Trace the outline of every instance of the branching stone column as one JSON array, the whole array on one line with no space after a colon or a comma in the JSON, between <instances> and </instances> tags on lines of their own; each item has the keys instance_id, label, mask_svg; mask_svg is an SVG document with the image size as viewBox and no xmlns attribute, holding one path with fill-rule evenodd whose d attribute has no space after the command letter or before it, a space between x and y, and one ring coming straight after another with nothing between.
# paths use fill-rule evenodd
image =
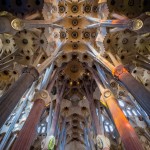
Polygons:
<instances>
[{"instance_id":1,"label":"branching stone column","mask_svg":"<svg viewBox=\"0 0 150 150\"><path fill-rule=\"evenodd\" d=\"M140 67L149 71L150 71L150 64L138 59L134 59L136 60L133 60L134 64L138 67Z\"/></svg>"},{"instance_id":2,"label":"branching stone column","mask_svg":"<svg viewBox=\"0 0 150 150\"><path fill-rule=\"evenodd\" d=\"M137 135L135 131L128 121L124 114L120 108L115 98L111 92L111 91L106 89L102 94L102 98L106 103L110 111L113 118L115 124L122 140L125 148L127 150L143 150L143 147L142 147Z\"/></svg>"},{"instance_id":3,"label":"branching stone column","mask_svg":"<svg viewBox=\"0 0 150 150\"><path fill-rule=\"evenodd\" d=\"M100 90L101 94L102 94L101 99L107 105L109 109L114 122L117 129L121 138L123 143L126 150L143 150L143 149L136 133L133 128L130 124L122 111L119 106L112 92L111 91L111 87L109 90L109 82L106 77L107 76L102 75L103 70L99 67L97 65L97 67L101 80L103 83L105 87L102 86L97 75L93 74L93 76ZM107 84L105 83L106 81L107 83Z\"/></svg>"},{"instance_id":4,"label":"branching stone column","mask_svg":"<svg viewBox=\"0 0 150 150\"><path fill-rule=\"evenodd\" d=\"M101 129L99 124L99 120L97 115L96 112L96 108L94 103L94 99L90 96L93 95L89 93L85 93L88 94L86 96L89 102L90 110L92 118L93 121L96 129L96 134L98 134L96 135L101 134Z\"/></svg>"},{"instance_id":5,"label":"branching stone column","mask_svg":"<svg viewBox=\"0 0 150 150\"><path fill-rule=\"evenodd\" d=\"M17 139L14 144L12 150L30 150L30 148L34 141L36 137L37 133L37 126L40 120L40 118L45 107L46 106L50 103L50 98L48 92L46 90L42 90L42 91L36 93L34 99L34 104L28 117L22 129L19 134Z\"/></svg>"},{"instance_id":6,"label":"branching stone column","mask_svg":"<svg viewBox=\"0 0 150 150\"><path fill-rule=\"evenodd\" d=\"M52 75L51 80L48 85L47 88L48 93L51 95L52 87L53 89L57 76L58 78L57 74L58 76L58 70L55 70ZM52 118L53 104L53 98L50 105L50 108L47 123L48 121L47 128L47 135L49 135L50 127L52 122Z\"/></svg>"},{"instance_id":7,"label":"branching stone column","mask_svg":"<svg viewBox=\"0 0 150 150\"><path fill-rule=\"evenodd\" d=\"M17 18L11 14L7 12L2 12L0 15L0 34L5 33L11 34L15 34L16 32L21 31L27 29L27 30L35 28L48 28L46 27L60 28L62 29L63 27L57 24L54 24L52 23L48 20L29 20L21 19Z\"/></svg>"},{"instance_id":8,"label":"branching stone column","mask_svg":"<svg viewBox=\"0 0 150 150\"><path fill-rule=\"evenodd\" d=\"M2 126L13 110L25 92L29 87L30 89L30 87L34 81L38 79L39 74L37 70L33 67L28 67L27 69L27 67L23 69L23 73L22 74L19 78L6 92L0 99L0 127L2 127Z\"/></svg>"},{"instance_id":9,"label":"branching stone column","mask_svg":"<svg viewBox=\"0 0 150 150\"><path fill-rule=\"evenodd\" d=\"M102 76L102 74L101 74L103 70L101 69L99 73L101 80L102 81L104 85L102 85L97 75L93 73L93 76L100 90L101 94L102 94L101 99L104 103L106 103L109 109L113 119L116 127L124 144L125 149L128 150L128 149L133 150L141 150L143 149L136 134L136 133L133 128L130 124L122 111L117 103L115 98L110 90L106 88L108 87L110 87L106 85L110 83L109 82L106 77ZM104 82L108 82L107 84Z\"/></svg>"},{"instance_id":10,"label":"branching stone column","mask_svg":"<svg viewBox=\"0 0 150 150\"><path fill-rule=\"evenodd\" d=\"M109 139L102 134L101 128L100 126L98 117L96 113L96 108L94 102L94 100L92 96L93 95L90 91L89 93L89 89L86 87L89 87L85 85L85 84L84 82L85 94L86 98L88 99L91 113L91 116L95 126L96 130L96 135L97 135L96 139L98 147L104 150L109 150L110 148L110 143Z\"/></svg>"},{"instance_id":11,"label":"branching stone column","mask_svg":"<svg viewBox=\"0 0 150 150\"><path fill-rule=\"evenodd\" d=\"M26 150L30 149L30 148L34 141L37 133L37 126L40 120L41 115L46 105L47 107L51 101L49 94L51 90L49 91L48 92L47 81L51 75L53 68L53 63L49 69L51 70L47 70L43 79L43 81L41 85L40 89L43 89L35 94L34 99L35 100L34 103L33 107L25 124L22 129L16 142L13 148L15 150L16 150L18 146L20 148L17 150L21 149ZM50 82L51 88L54 86L54 82ZM54 78L55 77L52 77L51 81L55 81ZM47 91L45 90L44 90L46 87ZM21 145L26 145L25 147ZM54 75L56 75L55 73Z\"/></svg>"},{"instance_id":12,"label":"branching stone column","mask_svg":"<svg viewBox=\"0 0 150 150\"><path fill-rule=\"evenodd\" d=\"M24 20L17 18L13 19L11 22L11 26L12 26L14 30L19 31L21 31L25 29L30 30L28 29L39 28L48 28L46 27L60 28L62 29L63 27L59 25L51 23L50 23L49 19L48 21L46 20Z\"/></svg>"},{"instance_id":13,"label":"branching stone column","mask_svg":"<svg viewBox=\"0 0 150 150\"><path fill-rule=\"evenodd\" d=\"M114 76L118 78L124 85L126 88L134 97L140 105L146 112L149 116L150 114L150 92L140 83L125 69L123 65L119 65L121 66L116 67L113 72Z\"/></svg>"},{"instance_id":14,"label":"branching stone column","mask_svg":"<svg viewBox=\"0 0 150 150\"><path fill-rule=\"evenodd\" d=\"M61 149L63 140L65 136L66 124L66 118L64 116L63 121L62 128L59 139L58 144L58 149L62 150Z\"/></svg>"},{"instance_id":15,"label":"branching stone column","mask_svg":"<svg viewBox=\"0 0 150 150\"><path fill-rule=\"evenodd\" d=\"M51 56L46 59L40 66L37 66L37 68L32 67L28 67L24 68L22 75L20 77L9 89L0 99L0 127L2 127L2 126L15 107L27 89L31 86L34 81L38 79L40 73L41 75L47 67L55 60L60 53L59 52L60 48L61 49L62 44L60 44L58 48L53 52Z\"/></svg>"},{"instance_id":16,"label":"branching stone column","mask_svg":"<svg viewBox=\"0 0 150 150\"><path fill-rule=\"evenodd\" d=\"M133 95L135 99L140 105L149 116L150 114L150 92L140 83L127 71L123 65L119 65L116 67L108 61L98 54L98 52L89 44L85 44L88 46L89 50L90 51L87 51L95 60L103 66L123 83L127 90Z\"/></svg>"},{"instance_id":17,"label":"branching stone column","mask_svg":"<svg viewBox=\"0 0 150 150\"><path fill-rule=\"evenodd\" d=\"M59 89L57 85L57 89L58 91L56 99L56 104L54 113L52 122L51 126L50 131L47 136L42 142L42 149L45 150L51 149L53 150L53 147L54 149L56 139L55 138L57 128L58 118L59 120L60 111L61 103L65 88L66 84L65 82L62 86L61 89L62 90L58 90Z\"/></svg>"}]
</instances>

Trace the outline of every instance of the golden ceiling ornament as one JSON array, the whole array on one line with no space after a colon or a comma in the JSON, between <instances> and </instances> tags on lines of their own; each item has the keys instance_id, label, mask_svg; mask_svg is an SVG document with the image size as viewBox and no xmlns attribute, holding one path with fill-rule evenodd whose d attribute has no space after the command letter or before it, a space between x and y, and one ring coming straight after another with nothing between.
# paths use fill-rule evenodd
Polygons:
<instances>
[{"instance_id":1,"label":"golden ceiling ornament","mask_svg":"<svg viewBox=\"0 0 150 150\"><path fill-rule=\"evenodd\" d=\"M24 24L22 20L17 18L13 20L12 20L11 24L12 28L18 31L22 31L23 30L25 25Z\"/></svg>"},{"instance_id":2,"label":"golden ceiling ornament","mask_svg":"<svg viewBox=\"0 0 150 150\"><path fill-rule=\"evenodd\" d=\"M138 19L133 19L132 22L132 30L135 31L141 29L143 26L144 25L142 20Z\"/></svg>"},{"instance_id":3,"label":"golden ceiling ornament","mask_svg":"<svg viewBox=\"0 0 150 150\"><path fill-rule=\"evenodd\" d=\"M68 77L69 78L74 81L79 80L77 79L81 78L85 71L82 65L79 61L75 60L74 60L69 63L68 64L64 70L64 72Z\"/></svg>"}]
</instances>

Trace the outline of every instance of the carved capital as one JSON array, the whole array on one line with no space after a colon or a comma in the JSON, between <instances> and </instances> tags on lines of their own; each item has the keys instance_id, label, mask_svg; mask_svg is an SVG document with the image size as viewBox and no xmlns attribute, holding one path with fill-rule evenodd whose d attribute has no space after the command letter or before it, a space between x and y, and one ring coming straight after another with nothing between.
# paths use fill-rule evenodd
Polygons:
<instances>
[{"instance_id":1,"label":"carved capital","mask_svg":"<svg viewBox=\"0 0 150 150\"><path fill-rule=\"evenodd\" d=\"M35 100L40 99L44 101L45 102L45 106L48 106L51 101L51 99L48 92L46 90L42 90L37 92L36 92L34 96L33 101L37 101Z\"/></svg>"},{"instance_id":2,"label":"carved capital","mask_svg":"<svg viewBox=\"0 0 150 150\"><path fill-rule=\"evenodd\" d=\"M52 135L53 136L48 136L44 139L43 140L41 146L42 146L42 150L53 150L56 143L56 140L54 136Z\"/></svg>"},{"instance_id":3,"label":"carved capital","mask_svg":"<svg viewBox=\"0 0 150 150\"><path fill-rule=\"evenodd\" d=\"M35 81L38 79L39 75L39 74L36 68L31 66L29 67L25 67L22 71L22 75L24 73L28 73L33 76Z\"/></svg>"},{"instance_id":4,"label":"carved capital","mask_svg":"<svg viewBox=\"0 0 150 150\"><path fill-rule=\"evenodd\" d=\"M108 138L106 136L102 135L97 135L96 140L96 142L99 148L102 149L108 148L109 150L110 146L110 142Z\"/></svg>"},{"instance_id":5,"label":"carved capital","mask_svg":"<svg viewBox=\"0 0 150 150\"><path fill-rule=\"evenodd\" d=\"M128 69L125 69L123 65L120 65L116 67L112 72L112 74L116 77L118 77L122 74L129 71L126 70Z\"/></svg>"},{"instance_id":6,"label":"carved capital","mask_svg":"<svg viewBox=\"0 0 150 150\"><path fill-rule=\"evenodd\" d=\"M25 25L24 26L23 20L19 19L20 18L16 18L11 21L11 25L14 30L21 31L23 30Z\"/></svg>"},{"instance_id":7,"label":"carved capital","mask_svg":"<svg viewBox=\"0 0 150 150\"><path fill-rule=\"evenodd\" d=\"M105 103L107 100L108 99L111 97L114 97L112 93L109 89L105 89L102 93L101 98Z\"/></svg>"},{"instance_id":8,"label":"carved capital","mask_svg":"<svg viewBox=\"0 0 150 150\"><path fill-rule=\"evenodd\" d=\"M132 19L131 23L132 21L130 29L134 31L140 30L143 26L144 24L142 20L138 19Z\"/></svg>"}]
</instances>

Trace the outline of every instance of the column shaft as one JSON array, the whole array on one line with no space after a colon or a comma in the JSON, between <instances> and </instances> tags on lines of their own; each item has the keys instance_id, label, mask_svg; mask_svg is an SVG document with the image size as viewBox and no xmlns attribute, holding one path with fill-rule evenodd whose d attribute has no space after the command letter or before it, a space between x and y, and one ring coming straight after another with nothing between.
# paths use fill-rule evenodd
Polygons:
<instances>
[{"instance_id":1,"label":"column shaft","mask_svg":"<svg viewBox=\"0 0 150 150\"><path fill-rule=\"evenodd\" d=\"M96 109L95 105L94 100L90 95L90 93L89 93L87 88L85 86L87 98L89 102L90 110L92 118L93 121L96 129L96 134L98 135L102 134L101 127L100 129L99 119L96 113Z\"/></svg>"},{"instance_id":2,"label":"column shaft","mask_svg":"<svg viewBox=\"0 0 150 150\"><path fill-rule=\"evenodd\" d=\"M63 98L63 94L65 89L66 83L66 81L65 81L61 88L61 90L59 92L57 91L58 92L57 95L56 101L55 112L54 113L52 122L51 127L49 133L48 137L50 135L51 136L55 136L56 131L57 127L57 125L60 113L61 102ZM57 85L57 89L60 89L58 87Z\"/></svg>"},{"instance_id":3,"label":"column shaft","mask_svg":"<svg viewBox=\"0 0 150 150\"><path fill-rule=\"evenodd\" d=\"M55 133L58 121L60 112L60 102L56 102L55 112L54 113L52 122L50 130L50 135L56 136L55 135Z\"/></svg>"},{"instance_id":4,"label":"column shaft","mask_svg":"<svg viewBox=\"0 0 150 150\"><path fill-rule=\"evenodd\" d=\"M8 18L4 17L0 17L0 34L7 33L9 33L12 29L11 24Z\"/></svg>"},{"instance_id":5,"label":"column shaft","mask_svg":"<svg viewBox=\"0 0 150 150\"><path fill-rule=\"evenodd\" d=\"M123 143L126 150L143 150L143 149L137 135L136 134L136 133L133 128L130 124L120 108L117 103L115 99L116 98L111 97L109 98L107 98L106 102L108 106L114 121L121 138Z\"/></svg>"},{"instance_id":6,"label":"column shaft","mask_svg":"<svg viewBox=\"0 0 150 150\"><path fill-rule=\"evenodd\" d=\"M36 137L37 131L37 126L40 120L40 118L45 107L45 102L43 100L39 99L38 99L36 100L35 100L34 104L28 117L22 129L19 134L17 139L13 146L12 150L30 150L30 148L34 141Z\"/></svg>"},{"instance_id":7,"label":"column shaft","mask_svg":"<svg viewBox=\"0 0 150 150\"><path fill-rule=\"evenodd\" d=\"M138 66L147 70L150 71L150 64L140 60L136 60L135 64Z\"/></svg>"},{"instance_id":8,"label":"column shaft","mask_svg":"<svg viewBox=\"0 0 150 150\"><path fill-rule=\"evenodd\" d=\"M0 99L0 127L2 127L2 126L13 110L25 92L32 84L36 79L38 76L39 75L35 68L26 68L23 72L23 73L19 78L4 94Z\"/></svg>"},{"instance_id":9,"label":"column shaft","mask_svg":"<svg viewBox=\"0 0 150 150\"><path fill-rule=\"evenodd\" d=\"M96 113L96 109L93 99L92 100L88 100L90 101L89 106L90 104L90 110L92 118L93 121L96 129L96 133L97 135L102 134L101 131L101 129L99 123L99 119ZM92 101L93 101L93 102L92 103Z\"/></svg>"},{"instance_id":10,"label":"column shaft","mask_svg":"<svg viewBox=\"0 0 150 150\"><path fill-rule=\"evenodd\" d=\"M126 72L122 73L122 74L118 76L119 80L122 82L129 92L130 92L140 105L145 111L149 116L150 114L150 92L140 83L128 72Z\"/></svg>"}]
</instances>

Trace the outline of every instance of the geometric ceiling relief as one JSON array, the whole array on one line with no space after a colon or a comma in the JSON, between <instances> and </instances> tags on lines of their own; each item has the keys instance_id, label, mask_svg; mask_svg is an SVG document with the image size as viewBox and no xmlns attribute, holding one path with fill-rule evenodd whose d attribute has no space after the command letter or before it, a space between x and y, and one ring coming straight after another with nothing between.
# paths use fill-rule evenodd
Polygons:
<instances>
[{"instance_id":1,"label":"geometric ceiling relief","mask_svg":"<svg viewBox=\"0 0 150 150\"><path fill-rule=\"evenodd\" d=\"M109 0L36 0L32 1L28 0L1 0L0 3L0 150L95 150L150 150L150 54L150 2L146 0Z\"/></svg>"}]
</instances>

